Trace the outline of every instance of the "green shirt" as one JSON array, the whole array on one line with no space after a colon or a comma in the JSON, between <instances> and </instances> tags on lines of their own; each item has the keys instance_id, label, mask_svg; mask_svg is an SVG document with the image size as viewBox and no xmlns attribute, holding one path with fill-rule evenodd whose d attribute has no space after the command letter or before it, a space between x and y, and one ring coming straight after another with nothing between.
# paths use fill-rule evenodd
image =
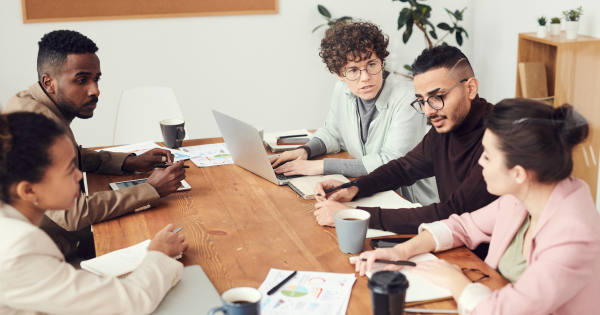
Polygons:
<instances>
[{"instance_id":1,"label":"green shirt","mask_svg":"<svg viewBox=\"0 0 600 315\"><path fill-rule=\"evenodd\" d=\"M529 214L517 232L510 244L501 258L498 266L498 270L506 279L512 283L515 283L526 269L526 260L523 256L523 246L525 234L530 224L530 217Z\"/></svg>"}]
</instances>

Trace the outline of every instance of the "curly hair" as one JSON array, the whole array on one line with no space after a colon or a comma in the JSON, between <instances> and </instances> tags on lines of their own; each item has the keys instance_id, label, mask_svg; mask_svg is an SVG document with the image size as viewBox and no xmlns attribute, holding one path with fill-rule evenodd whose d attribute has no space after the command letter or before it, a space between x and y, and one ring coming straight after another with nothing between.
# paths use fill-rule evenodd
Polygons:
<instances>
[{"instance_id":1,"label":"curly hair","mask_svg":"<svg viewBox=\"0 0 600 315\"><path fill-rule=\"evenodd\" d=\"M57 30L44 35L38 43L39 49L37 59L37 64L38 78L40 81L43 74L48 73L52 75L59 75L57 71L61 69L65 62L68 54L75 54L96 53L99 49L92 40L78 32L67 30Z\"/></svg>"},{"instance_id":2,"label":"curly hair","mask_svg":"<svg viewBox=\"0 0 600 315\"><path fill-rule=\"evenodd\" d=\"M40 114L25 112L16 112L16 113L0 115L0 200L6 203L10 203L10 187L14 184L23 181L27 181L31 183L37 183L41 181L47 168L52 162L48 154L48 150L55 142L58 137L65 134L65 130L60 126L50 119Z\"/></svg>"},{"instance_id":3,"label":"curly hair","mask_svg":"<svg viewBox=\"0 0 600 315\"><path fill-rule=\"evenodd\" d=\"M362 61L370 58L373 52L383 63L385 58L389 55L387 48L389 41L389 37L383 33L378 26L369 22L355 21L348 22L344 21L340 21L328 30L321 42L320 51L319 55L322 59L329 71L338 75L342 75L342 70L349 61ZM362 59L361 54L365 54L366 59Z\"/></svg>"}]
</instances>

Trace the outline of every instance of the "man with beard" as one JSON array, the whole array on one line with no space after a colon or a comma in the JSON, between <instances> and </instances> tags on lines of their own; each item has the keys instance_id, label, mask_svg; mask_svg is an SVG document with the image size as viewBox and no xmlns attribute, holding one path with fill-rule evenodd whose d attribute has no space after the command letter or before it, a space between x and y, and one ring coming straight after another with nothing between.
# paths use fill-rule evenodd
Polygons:
<instances>
[{"instance_id":1,"label":"man with beard","mask_svg":"<svg viewBox=\"0 0 600 315\"><path fill-rule=\"evenodd\" d=\"M371 215L369 227L391 231L400 234L415 234L419 225L445 219L451 215L474 211L485 206L498 198L488 192L482 174L482 167L477 163L483 151L482 138L485 130L483 120L494 106L478 96L478 82L467 58L458 48L450 46L439 46L423 50L421 55L417 57L412 66L416 99L410 104L418 113L426 115L434 126L418 145L409 153L378 168L369 174L358 178L355 187L339 190L327 196L327 199L316 204L315 216L320 225L334 225L333 215L336 211L349 208L340 203L363 197L371 196L377 192L396 189L400 186L409 185L420 179L435 176L441 202L418 208L404 209L359 208L368 211ZM336 181L325 181L317 185L315 192L325 196L324 190L342 184Z\"/></svg>"},{"instance_id":2,"label":"man with beard","mask_svg":"<svg viewBox=\"0 0 600 315\"><path fill-rule=\"evenodd\" d=\"M124 153L98 152L78 146L70 126L75 117L82 119L92 118L100 92L97 86L101 76L99 57L95 54L98 49L95 43L85 36L75 31L61 30L48 33L40 40L37 61L38 81L26 90L18 93L9 100L3 112L8 113L23 111L39 113L45 115L64 127L78 152L78 157L75 162L80 171L119 175L128 172L153 170L155 164L173 163L173 155L167 150L155 149L139 156ZM67 259L73 258L79 245L78 256L82 258L94 257L92 233L89 225L120 216L127 213L144 210L156 205L159 199L176 191L185 176L182 161L164 169L155 170L145 183L116 191L99 192L86 196L81 182L82 190L73 209L47 211L40 226L55 242Z\"/></svg>"}]
</instances>

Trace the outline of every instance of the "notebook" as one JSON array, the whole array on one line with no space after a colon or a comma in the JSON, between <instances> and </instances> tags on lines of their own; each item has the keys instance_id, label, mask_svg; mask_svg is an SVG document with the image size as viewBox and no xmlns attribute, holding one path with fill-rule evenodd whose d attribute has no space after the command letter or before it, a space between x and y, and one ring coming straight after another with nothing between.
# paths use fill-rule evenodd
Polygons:
<instances>
[{"instance_id":1,"label":"notebook","mask_svg":"<svg viewBox=\"0 0 600 315\"><path fill-rule=\"evenodd\" d=\"M335 174L337 175L313 176L306 176L293 179L289 182L288 181L288 186L306 200L315 199L314 189L319 181L320 182L331 179L334 179L345 183L350 181L344 176Z\"/></svg>"},{"instance_id":2,"label":"notebook","mask_svg":"<svg viewBox=\"0 0 600 315\"><path fill-rule=\"evenodd\" d=\"M222 305L219 294L205 273L199 265L184 267L181 279L167 294L157 308L153 315L168 315L172 314L183 315L202 315L207 314L209 310Z\"/></svg>"},{"instance_id":3,"label":"notebook","mask_svg":"<svg viewBox=\"0 0 600 315\"><path fill-rule=\"evenodd\" d=\"M134 269L138 267L146 256L148 251L148 247L151 241L150 239L127 248L121 249L80 263L81 268L87 271L100 276L113 276L123 278L130 274ZM176 256L171 258L178 259L182 258L182 252Z\"/></svg>"},{"instance_id":4,"label":"notebook","mask_svg":"<svg viewBox=\"0 0 600 315\"><path fill-rule=\"evenodd\" d=\"M450 290L435 285L419 275L413 274L410 272L408 266L399 271L404 274L408 280L409 284L405 299L407 305L415 305L421 303L448 299L453 297ZM430 253L418 255L409 258L408 261L417 262L431 260L437 260L437 257ZM374 273L382 270L387 264L374 263L372 271L366 271L366 276L370 278ZM351 260L358 259L358 256L348 258Z\"/></svg>"},{"instance_id":5,"label":"notebook","mask_svg":"<svg viewBox=\"0 0 600 315\"><path fill-rule=\"evenodd\" d=\"M309 130L303 129L295 130L278 132L270 133L264 133L263 140L264 143L272 153L281 152L296 149L302 145L277 145L277 137L283 136L296 135L307 135L301 137L313 138L313 134L308 131Z\"/></svg>"}]
</instances>

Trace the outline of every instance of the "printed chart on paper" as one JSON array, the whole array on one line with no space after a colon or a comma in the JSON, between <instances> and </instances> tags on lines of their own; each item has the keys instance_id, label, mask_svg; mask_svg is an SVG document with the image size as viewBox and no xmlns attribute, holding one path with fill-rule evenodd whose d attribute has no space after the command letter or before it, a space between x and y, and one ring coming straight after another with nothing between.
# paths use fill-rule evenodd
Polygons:
<instances>
[{"instance_id":1,"label":"printed chart on paper","mask_svg":"<svg viewBox=\"0 0 600 315\"><path fill-rule=\"evenodd\" d=\"M349 300L352 287L356 279L355 274L346 274L315 272L308 272L300 271L290 280L275 293L269 296L266 293L270 290L293 272L288 270L271 269L266 279L258 289L264 294L261 303L261 314L265 315L328 314L345 314L347 310Z\"/></svg>"},{"instance_id":2,"label":"printed chart on paper","mask_svg":"<svg viewBox=\"0 0 600 315\"><path fill-rule=\"evenodd\" d=\"M190 160L199 167L206 167L213 166L230 164L234 164L234 162L225 143L217 143L219 144L197 145L199 146L182 147L179 149L194 157Z\"/></svg>"}]
</instances>

